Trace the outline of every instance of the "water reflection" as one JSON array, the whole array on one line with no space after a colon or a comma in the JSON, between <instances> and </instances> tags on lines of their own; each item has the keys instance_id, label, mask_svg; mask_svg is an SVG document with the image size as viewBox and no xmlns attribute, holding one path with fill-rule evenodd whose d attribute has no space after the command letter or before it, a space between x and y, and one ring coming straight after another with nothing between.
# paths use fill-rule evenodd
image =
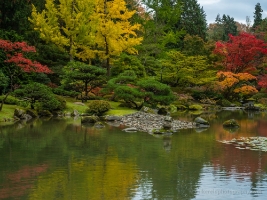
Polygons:
<instances>
[{"instance_id":1,"label":"water reflection","mask_svg":"<svg viewBox=\"0 0 267 200\"><path fill-rule=\"evenodd\" d=\"M267 117L265 113L245 113L241 111L233 112L224 111L219 113L204 113L200 115L210 121L211 127L201 131L193 129L179 131L171 136L157 138L145 133L128 133L121 131L124 127L108 125L101 130L88 126L82 126L79 119L74 120L70 118L66 120L58 119L37 120L33 122L0 128L0 199L82 199L139 199L179 199L183 200L192 199L261 199L266 196L267 186L267 153L261 152L237 149L233 146L216 142L219 140L237 138L243 136L266 136L267 122ZM224 121L234 117L241 126L238 130L232 131L224 129L222 125ZM196 115L182 113L181 117L177 114L176 118L191 120Z\"/></svg>"}]
</instances>

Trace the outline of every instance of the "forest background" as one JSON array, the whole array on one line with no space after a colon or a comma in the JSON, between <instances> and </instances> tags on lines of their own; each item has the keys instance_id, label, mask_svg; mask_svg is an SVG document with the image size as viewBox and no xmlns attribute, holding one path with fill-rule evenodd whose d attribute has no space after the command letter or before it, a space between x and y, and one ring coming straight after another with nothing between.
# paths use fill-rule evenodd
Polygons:
<instances>
[{"instance_id":1,"label":"forest background","mask_svg":"<svg viewBox=\"0 0 267 200\"><path fill-rule=\"evenodd\" d=\"M19 98L25 100L23 104L37 110L45 109L50 111L63 109L61 96L70 96L84 100L101 99L122 100L126 106L139 108L144 105L155 106L159 104L168 105L174 102L185 105L189 98L203 103L218 104L224 106L234 104L238 105L251 97L262 104L267 104L267 95L266 91L267 83L266 59L267 49L267 18L262 17L263 10L258 2L254 8L253 23L248 17L246 24L236 22L233 17L223 14L218 14L214 23L207 24L205 11L196 0L43 0L2 0L0 4L0 76L1 110L4 103L15 101Z\"/></svg>"}]
</instances>

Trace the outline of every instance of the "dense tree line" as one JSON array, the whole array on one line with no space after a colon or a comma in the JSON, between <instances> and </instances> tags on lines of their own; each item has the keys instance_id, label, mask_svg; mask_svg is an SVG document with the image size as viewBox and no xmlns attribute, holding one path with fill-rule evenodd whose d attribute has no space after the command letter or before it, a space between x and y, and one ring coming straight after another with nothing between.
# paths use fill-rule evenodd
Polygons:
<instances>
[{"instance_id":1,"label":"dense tree line","mask_svg":"<svg viewBox=\"0 0 267 200\"><path fill-rule=\"evenodd\" d=\"M263 91L267 85L265 64L267 51L266 36L266 27L267 19L262 18L262 9L259 3L255 4L254 23L250 25L248 17L246 25L236 22L233 17L223 14L218 14L214 23L207 25L205 11L196 0L87 0L83 1L73 0L19 0L13 1L3 0L0 4L0 93L5 95L13 92L24 85L36 82L50 87L55 94L67 95L80 93L86 100L96 88L105 88L106 95L111 93L117 97L137 107L136 101L151 104L171 102L173 98L169 91L170 87L182 90L186 88L202 87L204 93L212 93L211 98L217 96L220 91L228 100L237 100L242 97L248 98L259 91ZM28 51L25 47L32 47L35 51ZM130 80L129 73L135 80ZM162 97L168 95L168 100ZM146 95L141 93L146 90Z\"/></svg>"}]
</instances>

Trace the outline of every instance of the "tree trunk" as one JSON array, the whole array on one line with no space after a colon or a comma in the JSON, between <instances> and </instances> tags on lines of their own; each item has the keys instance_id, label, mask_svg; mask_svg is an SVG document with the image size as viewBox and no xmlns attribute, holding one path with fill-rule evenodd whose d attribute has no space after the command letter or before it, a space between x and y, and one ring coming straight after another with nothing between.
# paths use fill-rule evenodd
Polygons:
<instances>
[{"instance_id":1,"label":"tree trunk","mask_svg":"<svg viewBox=\"0 0 267 200\"><path fill-rule=\"evenodd\" d=\"M0 106L0 111L2 111L2 108L5 101L9 95L11 93L8 92L3 99Z\"/></svg>"}]
</instances>

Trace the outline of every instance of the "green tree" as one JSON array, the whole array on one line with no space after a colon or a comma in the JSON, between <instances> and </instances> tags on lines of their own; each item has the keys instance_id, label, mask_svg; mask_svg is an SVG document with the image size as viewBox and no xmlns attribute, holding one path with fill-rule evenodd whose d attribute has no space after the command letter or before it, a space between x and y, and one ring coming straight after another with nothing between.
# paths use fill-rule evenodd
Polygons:
<instances>
[{"instance_id":1,"label":"green tree","mask_svg":"<svg viewBox=\"0 0 267 200\"><path fill-rule=\"evenodd\" d=\"M114 65L111 70L111 75L113 76L117 76L127 70L133 70L138 77L138 78L145 77L146 75L145 69L140 60L135 55L131 55L123 53L122 53L119 58L114 61Z\"/></svg>"},{"instance_id":2,"label":"green tree","mask_svg":"<svg viewBox=\"0 0 267 200\"><path fill-rule=\"evenodd\" d=\"M207 32L207 27L206 16L205 12L201 6L200 8L200 4L198 4L197 0L181 0L183 6L182 7L181 17L179 23L177 24L177 28L181 30L186 30L187 34L192 35L197 35L203 39L204 40L206 40Z\"/></svg>"},{"instance_id":3,"label":"green tree","mask_svg":"<svg viewBox=\"0 0 267 200\"><path fill-rule=\"evenodd\" d=\"M143 5L145 5L147 13L146 17L143 20L142 24L144 28L144 39L141 46L138 47L139 52L138 56L144 66L145 66L146 72L149 75L155 76L157 70L160 70L161 66L159 59L164 55L166 50L180 48L182 38L185 34L185 30L177 30L177 22L180 20L182 8L180 0L156 0L158 1L150 0L142 0Z\"/></svg>"},{"instance_id":4,"label":"green tree","mask_svg":"<svg viewBox=\"0 0 267 200\"><path fill-rule=\"evenodd\" d=\"M56 110L60 107L60 102L58 101L50 88L42 84L38 83L30 83L26 85L24 85L20 88L15 90L14 92L17 97L24 98L22 99L30 103L31 109L35 109L37 106L37 109L42 110L42 109L51 111Z\"/></svg>"},{"instance_id":5,"label":"green tree","mask_svg":"<svg viewBox=\"0 0 267 200\"><path fill-rule=\"evenodd\" d=\"M255 29L256 29L256 27L260 25L262 21L262 13L263 11L261 7L260 3L257 3L255 6L254 18L254 22L252 28Z\"/></svg>"},{"instance_id":6,"label":"green tree","mask_svg":"<svg viewBox=\"0 0 267 200\"><path fill-rule=\"evenodd\" d=\"M73 62L69 62L67 66L63 69L65 73L64 74L64 81L68 83L79 84L80 81L82 84L83 89L81 90L85 92L85 101L88 97L88 93L95 88L103 84L105 78L106 70L100 67L89 65L81 62L75 61L71 61Z\"/></svg>"},{"instance_id":7,"label":"green tree","mask_svg":"<svg viewBox=\"0 0 267 200\"><path fill-rule=\"evenodd\" d=\"M216 23L211 26L210 27L208 32L209 34L209 38L215 41L221 40L224 41L228 41L229 37L227 36L230 34L236 36L234 35L238 35L238 32L236 22L235 22L233 17L231 17L228 15L223 14L222 19L218 13L215 22Z\"/></svg>"},{"instance_id":8,"label":"green tree","mask_svg":"<svg viewBox=\"0 0 267 200\"><path fill-rule=\"evenodd\" d=\"M208 63L207 57L203 56L187 56L179 51L171 51L167 53L166 58L161 60L163 69L161 73L162 82L167 83L173 86L194 86L207 85L215 80L216 72L215 70L210 70L210 66Z\"/></svg>"}]
</instances>

